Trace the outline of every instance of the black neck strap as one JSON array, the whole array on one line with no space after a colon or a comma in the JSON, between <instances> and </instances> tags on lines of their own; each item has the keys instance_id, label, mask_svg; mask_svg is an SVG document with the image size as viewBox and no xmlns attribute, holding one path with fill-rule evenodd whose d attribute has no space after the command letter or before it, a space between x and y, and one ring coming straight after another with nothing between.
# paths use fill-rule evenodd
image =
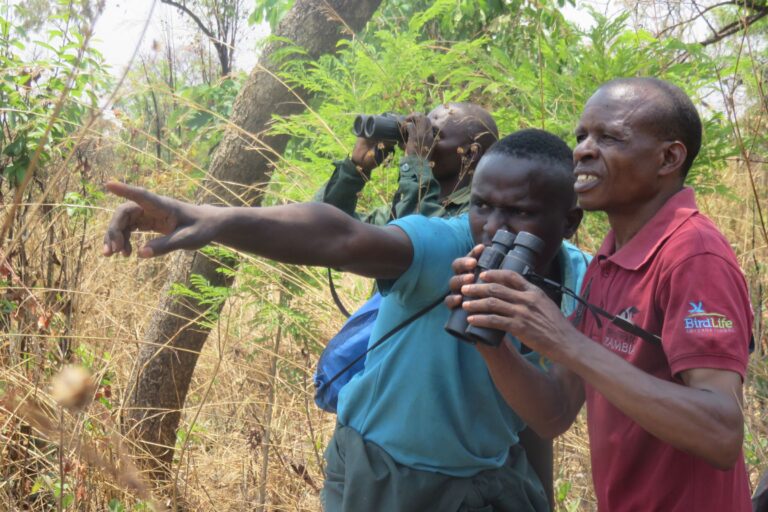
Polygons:
<instances>
[{"instance_id":1,"label":"black neck strap","mask_svg":"<svg viewBox=\"0 0 768 512\"><path fill-rule=\"evenodd\" d=\"M602 327L600 316L604 317L619 328L644 340L659 346L661 345L661 338L621 317L614 315L597 306L586 301L576 293L561 284L545 278L537 274L530 272L525 276L530 282L539 286L554 289L573 298L594 314L598 327Z\"/></svg>"}]
</instances>

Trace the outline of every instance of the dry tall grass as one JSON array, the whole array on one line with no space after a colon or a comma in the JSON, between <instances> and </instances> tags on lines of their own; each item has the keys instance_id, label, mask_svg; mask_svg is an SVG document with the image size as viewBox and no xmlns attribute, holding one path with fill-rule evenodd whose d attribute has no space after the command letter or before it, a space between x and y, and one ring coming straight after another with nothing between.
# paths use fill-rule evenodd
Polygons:
<instances>
[{"instance_id":1,"label":"dry tall grass","mask_svg":"<svg viewBox=\"0 0 768 512\"><path fill-rule=\"evenodd\" d=\"M156 307L166 271L164 260L106 259L99 256L101 237L110 211L99 210L84 227L65 215L41 215L26 220L28 264L16 285L3 290L4 297L23 295L19 311L2 317L6 323L1 343L3 408L0 412L0 510L56 509L61 495L67 510L107 510L111 499L131 508L143 486L132 482L117 421L135 353L151 310ZM322 451L333 430L335 418L313 406L311 377L317 354L304 339L295 339L277 327L289 323L288 312L272 312L265 322L263 305L252 298L259 297L278 303L285 292L279 284L294 280L289 270L257 259L250 263L273 278L244 286L228 303L200 358L184 413L177 449L177 498L192 510L256 510L264 495L265 510L318 510L318 490L322 484ZM722 178L735 196L700 196L700 207L716 221L730 239L749 278L757 310L761 312L758 331L762 333L765 274L757 263L765 261L766 247L757 232L746 168L734 164ZM556 488L561 497L560 510L594 510L584 418L556 442ZM768 468L768 435L765 419L768 382L764 336L753 358L746 387L745 415L747 419L745 449L752 479ZM61 362L55 355L65 339L70 345L71 361L88 367L95 377L92 400L83 410L70 410L56 404L49 385ZM321 334L315 343L329 338L342 320L321 287L307 287L300 301L285 305L309 315ZM31 287L24 283L40 282L50 257L67 258L82 253L82 276L67 289ZM361 302L369 287L364 280L345 276L342 285L345 295ZM65 492L57 494L56 485L64 474ZM69 314L61 305L63 297L74 304ZM50 314L48 327L37 323Z\"/></svg>"}]
</instances>

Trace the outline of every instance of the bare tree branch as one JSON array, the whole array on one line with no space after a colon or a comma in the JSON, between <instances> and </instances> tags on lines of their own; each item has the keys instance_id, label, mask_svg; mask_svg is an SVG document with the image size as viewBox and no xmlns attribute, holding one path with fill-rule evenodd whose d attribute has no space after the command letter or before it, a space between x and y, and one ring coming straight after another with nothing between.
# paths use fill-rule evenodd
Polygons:
<instances>
[{"instance_id":1,"label":"bare tree branch","mask_svg":"<svg viewBox=\"0 0 768 512\"><path fill-rule=\"evenodd\" d=\"M712 36L700 42L701 46L708 46L724 39L742 30L745 30L761 19L768 15L768 4L764 1L755 1L747 0L743 1L726 2L726 4L736 5L754 11L749 15L741 18L725 25L716 30ZM707 9L700 11L701 17L706 11L712 9ZM715 4L719 6L723 4Z\"/></svg>"},{"instance_id":2,"label":"bare tree branch","mask_svg":"<svg viewBox=\"0 0 768 512\"><path fill-rule=\"evenodd\" d=\"M211 39L214 44L217 44L216 36L211 31L194 12L189 9L185 4L181 4L172 0L161 0L161 4L162 3L175 7L189 16L206 36Z\"/></svg>"},{"instance_id":3,"label":"bare tree branch","mask_svg":"<svg viewBox=\"0 0 768 512\"><path fill-rule=\"evenodd\" d=\"M729 5L734 5L734 0L729 0L727 1L721 2L702 8L694 0L693 4L697 11L696 15L684 20L682 20L661 30L655 37L660 38L663 36L672 32L679 27L687 25L702 17L711 29L711 25L703 15L708 12L717 8ZM713 32L717 32L714 28Z\"/></svg>"},{"instance_id":4,"label":"bare tree branch","mask_svg":"<svg viewBox=\"0 0 768 512\"><path fill-rule=\"evenodd\" d=\"M221 66L221 76L227 76L231 71L232 53L235 46L227 44L226 40L229 33L230 26L227 22L227 15L221 15L221 9L217 5L216 11L214 16L218 32L216 35L212 29L205 25L199 16L187 7L186 3L180 3L173 0L161 0L161 3L175 7L183 13L190 17L193 21L214 46ZM234 29L230 34L233 42L235 38ZM238 12L236 9L236 16Z\"/></svg>"}]
</instances>

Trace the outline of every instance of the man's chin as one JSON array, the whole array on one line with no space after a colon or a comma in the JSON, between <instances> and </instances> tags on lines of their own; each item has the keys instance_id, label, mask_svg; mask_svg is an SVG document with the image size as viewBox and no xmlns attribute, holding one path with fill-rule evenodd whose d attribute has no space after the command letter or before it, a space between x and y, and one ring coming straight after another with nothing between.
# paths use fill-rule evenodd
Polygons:
<instances>
[{"instance_id":1,"label":"man's chin","mask_svg":"<svg viewBox=\"0 0 768 512\"><path fill-rule=\"evenodd\" d=\"M598 201L592 200L578 196L577 201L577 206L585 211L600 211L601 209L600 205L599 205Z\"/></svg>"}]
</instances>

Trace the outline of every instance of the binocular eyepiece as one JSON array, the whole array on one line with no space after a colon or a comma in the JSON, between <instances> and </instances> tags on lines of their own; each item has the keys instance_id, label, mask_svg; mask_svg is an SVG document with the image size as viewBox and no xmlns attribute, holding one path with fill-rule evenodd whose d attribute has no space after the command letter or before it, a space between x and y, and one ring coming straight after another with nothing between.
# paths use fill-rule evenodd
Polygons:
<instances>
[{"instance_id":1,"label":"binocular eyepiece","mask_svg":"<svg viewBox=\"0 0 768 512\"><path fill-rule=\"evenodd\" d=\"M544 247L544 242L536 236L527 232L520 232L516 235L508 231L499 229L492 240L492 245L484 249L479 259L475 272L475 280L479 283L484 282L477 277L483 271L496 269L511 270L525 276L535 267L536 260ZM464 341L471 343L482 343L492 346L499 346L506 332L488 328L483 328L469 325L467 321L468 313L460 306L453 310L445 326L445 330L450 334ZM464 301L473 300L465 296Z\"/></svg>"}]
</instances>

